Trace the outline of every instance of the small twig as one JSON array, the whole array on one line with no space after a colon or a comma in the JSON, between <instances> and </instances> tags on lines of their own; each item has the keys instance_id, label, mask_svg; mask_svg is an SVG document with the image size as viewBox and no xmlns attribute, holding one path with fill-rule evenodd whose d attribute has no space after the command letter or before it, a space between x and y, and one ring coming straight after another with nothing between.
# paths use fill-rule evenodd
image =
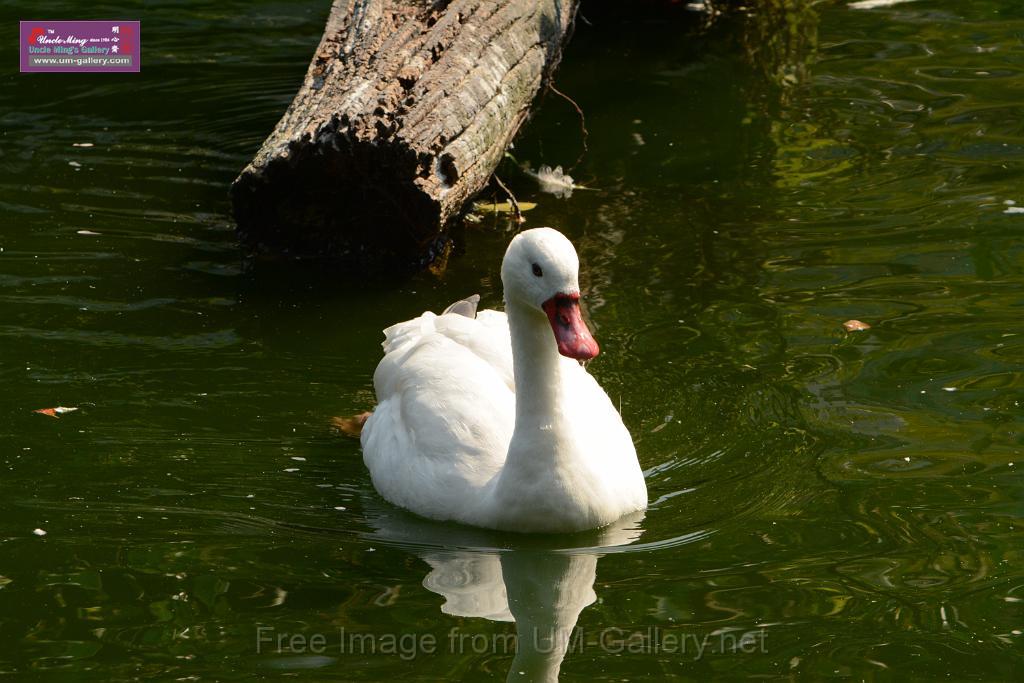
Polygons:
<instances>
[{"instance_id":1,"label":"small twig","mask_svg":"<svg viewBox=\"0 0 1024 683\"><path fill-rule=\"evenodd\" d=\"M504 183L500 179L495 173L493 177L496 182L499 186L507 195L513 210L514 220L520 224L526 222L522 215L519 204L514 195Z\"/></svg>"},{"instance_id":2,"label":"small twig","mask_svg":"<svg viewBox=\"0 0 1024 683\"><path fill-rule=\"evenodd\" d=\"M575 163L570 168L571 170L576 168L582 162L583 158L588 152L588 140L589 134L586 126L584 113L578 104L570 97L556 88L551 82L548 87L556 94L560 96L570 103L579 115L582 137L582 150Z\"/></svg>"}]
</instances>

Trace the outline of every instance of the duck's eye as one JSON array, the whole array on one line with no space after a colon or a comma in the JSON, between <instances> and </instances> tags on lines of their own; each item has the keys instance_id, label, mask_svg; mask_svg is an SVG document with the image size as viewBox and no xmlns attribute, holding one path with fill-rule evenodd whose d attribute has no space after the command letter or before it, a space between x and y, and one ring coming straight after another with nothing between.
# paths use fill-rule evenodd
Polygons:
<instances>
[{"instance_id":1,"label":"duck's eye","mask_svg":"<svg viewBox=\"0 0 1024 683\"><path fill-rule=\"evenodd\" d=\"M541 268L537 263L532 263L532 271L535 276L539 277L543 277L543 272Z\"/></svg>"}]
</instances>

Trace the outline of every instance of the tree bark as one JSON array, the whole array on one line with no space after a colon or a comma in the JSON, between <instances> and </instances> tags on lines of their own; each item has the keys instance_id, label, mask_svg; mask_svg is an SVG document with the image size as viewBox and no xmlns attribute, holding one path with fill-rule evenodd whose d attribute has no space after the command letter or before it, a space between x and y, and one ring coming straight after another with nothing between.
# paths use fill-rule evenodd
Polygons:
<instances>
[{"instance_id":1,"label":"tree bark","mask_svg":"<svg viewBox=\"0 0 1024 683\"><path fill-rule=\"evenodd\" d=\"M465 202L484 187L529 111L530 104L560 59L561 47L574 18L578 0L335 0L321 41L301 87L282 119L232 186L231 196L241 241L257 252L339 256L360 270L424 266L430 260L449 221L457 215Z\"/></svg>"}]
</instances>

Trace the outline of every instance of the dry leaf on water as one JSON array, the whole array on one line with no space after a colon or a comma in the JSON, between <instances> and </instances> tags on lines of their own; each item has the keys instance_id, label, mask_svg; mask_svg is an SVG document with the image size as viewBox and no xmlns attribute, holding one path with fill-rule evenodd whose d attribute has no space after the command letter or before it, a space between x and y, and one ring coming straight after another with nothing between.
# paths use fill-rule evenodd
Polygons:
<instances>
[{"instance_id":1,"label":"dry leaf on water","mask_svg":"<svg viewBox=\"0 0 1024 683\"><path fill-rule=\"evenodd\" d=\"M848 332L864 331L870 329L871 325L858 320L852 319L843 323L844 329Z\"/></svg>"},{"instance_id":2,"label":"dry leaf on water","mask_svg":"<svg viewBox=\"0 0 1024 683\"><path fill-rule=\"evenodd\" d=\"M491 203L481 202L476 202L473 206L474 210L480 213L514 213L514 208L510 202ZM537 204L530 202L518 202L518 209L523 212L536 208Z\"/></svg>"},{"instance_id":3,"label":"dry leaf on water","mask_svg":"<svg viewBox=\"0 0 1024 683\"><path fill-rule=\"evenodd\" d=\"M883 8L914 1L916 0L858 0L847 5L851 9L867 10L879 8Z\"/></svg>"},{"instance_id":4,"label":"dry leaf on water","mask_svg":"<svg viewBox=\"0 0 1024 683\"><path fill-rule=\"evenodd\" d=\"M79 410L77 407L56 406L51 408L37 409L32 412L55 418L68 413Z\"/></svg>"}]
</instances>

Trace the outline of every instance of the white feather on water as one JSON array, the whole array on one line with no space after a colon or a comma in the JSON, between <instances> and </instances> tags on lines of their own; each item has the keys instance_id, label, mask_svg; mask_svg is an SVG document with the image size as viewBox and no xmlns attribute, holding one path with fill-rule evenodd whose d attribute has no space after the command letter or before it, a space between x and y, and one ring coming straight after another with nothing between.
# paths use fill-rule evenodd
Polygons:
<instances>
[{"instance_id":1,"label":"white feather on water","mask_svg":"<svg viewBox=\"0 0 1024 683\"><path fill-rule=\"evenodd\" d=\"M579 185L575 185L573 177L564 172L561 164L553 169L547 165L541 165L535 173L526 166L523 167L524 172L537 180L541 191L555 195L561 198L569 198L574 190L583 189L591 189Z\"/></svg>"},{"instance_id":2,"label":"white feather on water","mask_svg":"<svg viewBox=\"0 0 1024 683\"><path fill-rule=\"evenodd\" d=\"M851 3L847 6L851 9L873 9L886 7L916 1L914 0L860 0Z\"/></svg>"}]
</instances>

